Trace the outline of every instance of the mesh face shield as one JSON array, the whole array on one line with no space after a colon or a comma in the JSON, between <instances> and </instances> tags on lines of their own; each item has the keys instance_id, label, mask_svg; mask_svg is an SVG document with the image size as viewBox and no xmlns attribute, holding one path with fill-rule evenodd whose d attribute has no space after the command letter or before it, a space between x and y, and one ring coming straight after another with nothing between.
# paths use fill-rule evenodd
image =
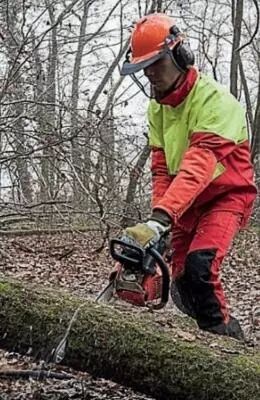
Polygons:
<instances>
[{"instance_id":1,"label":"mesh face shield","mask_svg":"<svg viewBox=\"0 0 260 400\"><path fill-rule=\"evenodd\" d=\"M154 94L152 93L152 89L150 84L145 82L144 84L142 81L143 76L139 78L139 77L136 76L137 73L143 71L143 70L157 61L163 58L167 54L172 52L169 48L165 47L162 51L150 58L146 60L136 63L132 63L130 60L131 49L128 50L126 54L126 58L122 66L120 73L123 77L129 75L134 82L140 89L145 95L146 97L151 98L149 99L154 98ZM148 89L145 87L149 85L150 89L150 93L148 93Z\"/></svg>"}]
</instances>

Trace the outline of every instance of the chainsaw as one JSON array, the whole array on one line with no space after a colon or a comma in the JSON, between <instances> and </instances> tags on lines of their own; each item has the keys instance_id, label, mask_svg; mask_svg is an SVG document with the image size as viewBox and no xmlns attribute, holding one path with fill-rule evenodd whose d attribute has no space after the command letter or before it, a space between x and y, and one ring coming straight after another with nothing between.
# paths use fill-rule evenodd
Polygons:
<instances>
[{"instance_id":1,"label":"chainsaw","mask_svg":"<svg viewBox=\"0 0 260 400\"><path fill-rule=\"evenodd\" d=\"M168 265L171 256L167 252L167 236L163 235L158 242L152 244L144 249L135 242L132 238L125 236L120 239L112 239L110 242L110 253L112 257L116 262L115 267L110 275L108 284L99 294L96 299L97 302L104 302L108 303L113 299L120 299L137 306L146 306L153 309L160 309L164 307L168 301L170 281L170 271Z\"/></svg>"}]
</instances>

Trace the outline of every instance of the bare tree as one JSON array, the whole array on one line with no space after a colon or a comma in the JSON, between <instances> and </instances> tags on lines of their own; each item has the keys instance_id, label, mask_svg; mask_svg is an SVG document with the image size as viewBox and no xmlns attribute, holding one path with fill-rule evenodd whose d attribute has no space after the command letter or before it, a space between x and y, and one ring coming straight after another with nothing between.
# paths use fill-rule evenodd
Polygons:
<instances>
[{"instance_id":1,"label":"bare tree","mask_svg":"<svg viewBox=\"0 0 260 400\"><path fill-rule=\"evenodd\" d=\"M129 45L130 30L133 22L145 14L164 11L175 17L177 22L190 35L200 67L212 74L215 79L228 85L239 100L245 102L251 131L252 157L259 178L259 66L258 19L249 4L254 6L254 11L259 9L257 0L234 0L232 4L227 0L220 4L214 0L184 0L178 1L132 0L53 0L17 2L10 0L0 3L0 38L1 64L0 155L0 218L15 220L18 213L24 221L49 224L80 223L100 222L107 227L120 220L124 225L149 214L150 176L146 163L149 157L149 146L143 136L146 131L146 102L138 87L128 79L120 77L120 68ZM142 106L137 110L137 103Z\"/></svg>"},{"instance_id":2,"label":"bare tree","mask_svg":"<svg viewBox=\"0 0 260 400\"><path fill-rule=\"evenodd\" d=\"M16 183L15 181L17 199L21 202L31 202L33 194L31 184L31 179L26 158L22 157L26 147L26 135L25 131L26 111L24 104L20 101L23 97L24 93L28 88L25 77L21 74L17 70L21 61L22 53L22 45L23 39L20 32L19 22L17 17L22 8L15 2L11 1L0 4L0 11L2 15L2 29L4 37L3 43L8 64L13 73L9 76L9 89L5 96L9 101L16 100L10 107L6 116L6 128L5 132L8 136L7 140L10 147L17 156L12 164L9 164L10 172L14 174L16 178ZM8 122L11 114L12 124ZM8 78L8 73L7 75L6 82Z\"/></svg>"},{"instance_id":3,"label":"bare tree","mask_svg":"<svg viewBox=\"0 0 260 400\"><path fill-rule=\"evenodd\" d=\"M230 90L232 94L236 97L238 97L238 91L237 87L238 83L238 78L239 56L239 49L241 37L242 24L243 16L243 8L244 0L232 0L232 19L233 29L232 52L231 56L230 79Z\"/></svg>"},{"instance_id":4,"label":"bare tree","mask_svg":"<svg viewBox=\"0 0 260 400\"><path fill-rule=\"evenodd\" d=\"M85 0L83 6L83 10L81 18L80 29L77 48L76 54L74 62L73 73L71 96L71 124L72 132L77 132L79 127L78 114L79 90L79 80L82 62L84 48L87 42L86 37L86 30L88 14L89 8L94 1L87 1ZM84 179L82 175L83 169L83 159L82 148L79 142L78 135L72 135L76 137L72 141L72 161L77 175L81 180ZM80 195L81 191L79 185L78 180L74 178L73 187L74 200L77 204L80 200Z\"/></svg>"}]
</instances>

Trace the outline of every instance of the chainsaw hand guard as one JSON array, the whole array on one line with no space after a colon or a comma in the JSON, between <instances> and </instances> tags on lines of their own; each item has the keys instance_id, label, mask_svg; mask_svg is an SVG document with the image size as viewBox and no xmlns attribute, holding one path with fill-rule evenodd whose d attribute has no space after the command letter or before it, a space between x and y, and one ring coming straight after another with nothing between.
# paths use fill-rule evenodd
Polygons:
<instances>
[{"instance_id":1,"label":"chainsaw hand guard","mask_svg":"<svg viewBox=\"0 0 260 400\"><path fill-rule=\"evenodd\" d=\"M123 264L127 264L131 267L139 267L139 268L143 265L144 261L145 254L145 250L133 243L134 241L127 237L120 239L112 239L110 243L110 253L113 259Z\"/></svg>"}]
</instances>

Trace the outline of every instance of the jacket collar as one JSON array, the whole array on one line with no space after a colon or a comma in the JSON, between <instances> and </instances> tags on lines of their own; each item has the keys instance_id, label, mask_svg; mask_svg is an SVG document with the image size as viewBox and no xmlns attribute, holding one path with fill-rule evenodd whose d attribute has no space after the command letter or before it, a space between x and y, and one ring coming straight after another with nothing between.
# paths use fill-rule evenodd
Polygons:
<instances>
[{"instance_id":1,"label":"jacket collar","mask_svg":"<svg viewBox=\"0 0 260 400\"><path fill-rule=\"evenodd\" d=\"M194 86L199 76L199 72L198 72L197 68L193 67L188 70L188 71L184 80L180 85L179 87L175 89L169 94L160 100L159 103L165 105L169 105L173 107L176 107L181 104L188 95Z\"/></svg>"}]
</instances>

